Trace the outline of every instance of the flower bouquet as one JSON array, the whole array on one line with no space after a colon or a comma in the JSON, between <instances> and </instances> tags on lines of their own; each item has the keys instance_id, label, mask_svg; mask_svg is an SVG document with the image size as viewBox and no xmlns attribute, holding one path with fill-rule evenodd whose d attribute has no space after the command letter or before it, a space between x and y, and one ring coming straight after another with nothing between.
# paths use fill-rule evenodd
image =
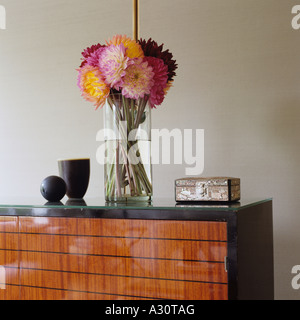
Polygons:
<instances>
[{"instance_id":1,"label":"flower bouquet","mask_svg":"<svg viewBox=\"0 0 300 320\"><path fill-rule=\"evenodd\" d=\"M78 70L78 85L84 99L93 103L96 109L105 105L106 127L117 132L107 145L107 160L105 168L105 192L107 201L127 201L131 199L151 199L152 191L150 151L150 110L160 105L172 84L177 64L169 50L163 50L163 45L159 45L151 39L135 41L124 35L116 35L104 45L100 44L94 45L82 51L82 62ZM147 132L146 136L140 133ZM149 147L144 146L146 141Z\"/></svg>"}]
</instances>

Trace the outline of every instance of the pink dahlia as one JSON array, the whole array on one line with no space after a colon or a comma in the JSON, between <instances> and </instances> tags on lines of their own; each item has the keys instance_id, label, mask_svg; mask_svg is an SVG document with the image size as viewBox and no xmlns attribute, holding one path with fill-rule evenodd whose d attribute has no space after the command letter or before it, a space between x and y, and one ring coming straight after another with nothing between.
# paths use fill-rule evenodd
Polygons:
<instances>
[{"instance_id":1,"label":"pink dahlia","mask_svg":"<svg viewBox=\"0 0 300 320\"><path fill-rule=\"evenodd\" d=\"M126 98L130 98L135 99L142 98L146 95L150 94L151 89L154 83L153 80L154 73L153 72L153 67L149 66L147 61L143 61L142 58L133 59L135 64L132 64L127 68L126 73L122 87L122 93Z\"/></svg>"},{"instance_id":2,"label":"pink dahlia","mask_svg":"<svg viewBox=\"0 0 300 320\"><path fill-rule=\"evenodd\" d=\"M109 86L113 87L118 90L120 86L123 82L123 78L125 75L125 71L129 65L133 63L132 59L130 59L125 55L126 49L122 43L118 45L111 45L103 49L99 61L99 66L102 73L105 79L105 81Z\"/></svg>"},{"instance_id":3,"label":"pink dahlia","mask_svg":"<svg viewBox=\"0 0 300 320\"><path fill-rule=\"evenodd\" d=\"M165 96L165 92L164 89L166 88L168 79L168 69L167 65L165 65L163 60L158 58L148 56L150 57L144 57L144 61L147 61L149 66L151 66L153 70L154 74L153 81L154 83L151 89L150 94L150 98L149 100L151 108L153 108L157 105L160 105L163 101Z\"/></svg>"},{"instance_id":4,"label":"pink dahlia","mask_svg":"<svg viewBox=\"0 0 300 320\"><path fill-rule=\"evenodd\" d=\"M99 67L99 61L101 54L105 48L106 47L100 47L100 48L90 54L90 55L86 60L88 65L92 66L93 67Z\"/></svg>"}]
</instances>

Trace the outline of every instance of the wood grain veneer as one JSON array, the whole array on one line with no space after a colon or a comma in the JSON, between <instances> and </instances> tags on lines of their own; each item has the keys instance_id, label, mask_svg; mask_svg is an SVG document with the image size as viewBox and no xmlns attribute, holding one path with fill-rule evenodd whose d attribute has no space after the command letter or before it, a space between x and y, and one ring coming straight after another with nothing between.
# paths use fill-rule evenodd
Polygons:
<instances>
[{"instance_id":1,"label":"wood grain veneer","mask_svg":"<svg viewBox=\"0 0 300 320\"><path fill-rule=\"evenodd\" d=\"M20 217L20 232L25 233L40 233L78 235L95 235L119 237L132 237L176 239L212 240L227 241L227 230L225 222L201 221L183 221L161 220L145 220L123 219L108 219L86 218L73 218L41 217L25 217Z\"/></svg>"},{"instance_id":2,"label":"wood grain veneer","mask_svg":"<svg viewBox=\"0 0 300 320\"><path fill-rule=\"evenodd\" d=\"M117 238L73 236L34 234L20 234L20 250L42 251L64 253L93 254L102 255L135 257L169 259L191 260L212 261L223 261L226 254L227 242L205 241L171 240L159 239Z\"/></svg>"},{"instance_id":3,"label":"wood grain veneer","mask_svg":"<svg viewBox=\"0 0 300 320\"><path fill-rule=\"evenodd\" d=\"M18 276L8 280L13 289L12 293L17 297L17 290L21 299L228 299L228 281L223 258L227 255L227 224L223 222L197 221L185 221L108 219L29 217L24 216L14 220L15 226L12 226L11 221L0 224L0 246L5 248L6 255L2 254L0 260L7 264L12 258L11 273Z\"/></svg>"},{"instance_id":4,"label":"wood grain veneer","mask_svg":"<svg viewBox=\"0 0 300 320\"><path fill-rule=\"evenodd\" d=\"M227 283L227 274L225 270L223 262L210 262L175 260L162 260L138 258L124 257L89 255L66 254L43 252L34 252L20 251L20 267L26 269L57 270L67 271L76 273L85 272L93 274L114 274L122 276L173 279L195 281L202 281Z\"/></svg>"},{"instance_id":5,"label":"wood grain veneer","mask_svg":"<svg viewBox=\"0 0 300 320\"><path fill-rule=\"evenodd\" d=\"M182 281L166 280L149 278L126 277L89 274L75 273L56 271L32 270L23 269L21 273L21 286L29 286L45 288L63 289L72 291L98 293L100 299L102 294L108 294L148 298L171 299L223 299L227 298L227 285L225 284Z\"/></svg>"},{"instance_id":6,"label":"wood grain veneer","mask_svg":"<svg viewBox=\"0 0 300 320\"><path fill-rule=\"evenodd\" d=\"M19 272L18 268L19 264L18 255L19 244L18 237L18 229L19 223L18 217L0 217L0 283L0 300L17 300L20 298L19 289ZM5 285L5 289L3 289L3 285ZM4 283L1 282L4 280Z\"/></svg>"}]
</instances>

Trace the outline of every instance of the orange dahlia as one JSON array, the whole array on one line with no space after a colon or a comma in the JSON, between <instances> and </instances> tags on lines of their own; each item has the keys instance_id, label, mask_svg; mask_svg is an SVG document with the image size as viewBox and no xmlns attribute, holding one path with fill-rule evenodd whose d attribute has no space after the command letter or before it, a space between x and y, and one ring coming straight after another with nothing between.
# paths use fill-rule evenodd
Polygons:
<instances>
[{"instance_id":1,"label":"orange dahlia","mask_svg":"<svg viewBox=\"0 0 300 320\"><path fill-rule=\"evenodd\" d=\"M104 81L103 77L98 68L93 67L89 65L86 65L79 69L78 82L78 86L82 93L83 98L88 101L93 102L96 107L96 110L99 106L101 107L104 105L105 101L109 94L110 90Z\"/></svg>"},{"instance_id":2,"label":"orange dahlia","mask_svg":"<svg viewBox=\"0 0 300 320\"><path fill-rule=\"evenodd\" d=\"M122 43L126 49L126 56L130 58L142 58L144 57L144 53L139 43L138 43L125 35L115 35L108 43L107 41L107 45L114 45L116 46Z\"/></svg>"}]
</instances>

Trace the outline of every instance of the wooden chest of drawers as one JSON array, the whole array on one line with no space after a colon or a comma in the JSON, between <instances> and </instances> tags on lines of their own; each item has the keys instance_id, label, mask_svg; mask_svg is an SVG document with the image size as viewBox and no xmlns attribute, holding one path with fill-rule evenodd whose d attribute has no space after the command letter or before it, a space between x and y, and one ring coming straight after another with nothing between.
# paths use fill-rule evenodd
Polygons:
<instances>
[{"instance_id":1,"label":"wooden chest of drawers","mask_svg":"<svg viewBox=\"0 0 300 320\"><path fill-rule=\"evenodd\" d=\"M244 210L241 216L237 212L207 211L185 211L185 220L179 219L182 211L159 211L154 214L146 210L130 210L124 213L119 210L98 211L98 216L88 217L77 215L78 208L72 210L73 216L61 216L58 209L53 209L45 216L41 208L41 216L20 215L0 215L0 262L5 289L0 289L0 299L102 299L167 299L194 300L264 298L269 299L273 298L272 206L270 201L261 203Z\"/></svg>"}]
</instances>

